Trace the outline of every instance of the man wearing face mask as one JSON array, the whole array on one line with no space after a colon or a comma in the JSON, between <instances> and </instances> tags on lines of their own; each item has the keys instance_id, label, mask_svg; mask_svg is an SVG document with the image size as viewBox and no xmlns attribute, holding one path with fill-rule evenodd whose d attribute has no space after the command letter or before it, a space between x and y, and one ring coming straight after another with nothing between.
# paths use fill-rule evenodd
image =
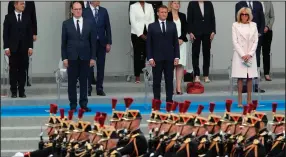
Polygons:
<instances>
[{"instance_id":1,"label":"man wearing face mask","mask_svg":"<svg viewBox=\"0 0 286 157\"><path fill-rule=\"evenodd\" d=\"M127 111L125 117L122 119L126 120L124 122L124 128L130 130L129 139L129 141L127 145L123 147L118 148L112 153L117 153L121 155L138 156L140 156L146 153L148 148L147 141L143 133L140 129L140 123L142 119L142 117L139 110L128 110L129 107L127 107Z\"/></svg>"},{"instance_id":2,"label":"man wearing face mask","mask_svg":"<svg viewBox=\"0 0 286 157\"><path fill-rule=\"evenodd\" d=\"M285 113L281 114L276 114L276 108L273 116L273 121L271 122L272 126L272 131L275 136L273 143L267 155L267 157L285 157L286 153L286 148L285 150L286 145L285 134Z\"/></svg>"},{"instance_id":3,"label":"man wearing face mask","mask_svg":"<svg viewBox=\"0 0 286 157\"><path fill-rule=\"evenodd\" d=\"M237 142L238 144L241 140L242 142L242 148L236 147L233 154L234 157L240 156L247 157L259 157L266 156L265 148L264 147L260 142L257 135L260 126L259 125L260 119L250 115L249 115L245 117L245 120L242 125L243 125L241 135Z\"/></svg>"}]
</instances>

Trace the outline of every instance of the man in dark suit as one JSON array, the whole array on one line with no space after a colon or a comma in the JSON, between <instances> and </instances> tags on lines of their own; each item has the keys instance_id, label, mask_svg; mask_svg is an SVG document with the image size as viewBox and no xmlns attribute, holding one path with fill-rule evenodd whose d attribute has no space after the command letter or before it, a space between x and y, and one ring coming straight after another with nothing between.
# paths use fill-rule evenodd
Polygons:
<instances>
[{"instance_id":1,"label":"man in dark suit","mask_svg":"<svg viewBox=\"0 0 286 157\"><path fill-rule=\"evenodd\" d=\"M110 52L112 42L111 29L109 17L107 10L104 7L100 6L100 1L94 1L90 2L90 7L84 9L83 13L83 17L89 19L94 22L93 23L92 27L96 27L96 49L97 47L96 53L97 51L96 58L97 76L96 87L97 95L104 96L106 95L103 90L104 71L105 67L105 63L106 53ZM94 77L93 73L94 73L93 67L90 68L89 85L89 93L87 94L91 95L92 88L91 84L93 76Z\"/></svg>"},{"instance_id":2,"label":"man in dark suit","mask_svg":"<svg viewBox=\"0 0 286 157\"><path fill-rule=\"evenodd\" d=\"M215 15L213 6L212 2L208 1L201 0L197 1L190 1L188 7L187 13L188 29L188 33L190 34L190 38L193 43L192 46L192 62L194 70L195 80L195 82L200 82L200 75L199 60L201 43L202 43L203 57L203 71L204 81L206 82L210 82L209 78L210 56L211 41L212 41L216 33L216 26Z\"/></svg>"},{"instance_id":3,"label":"man in dark suit","mask_svg":"<svg viewBox=\"0 0 286 157\"><path fill-rule=\"evenodd\" d=\"M158 19L157 11L158 7L159 7L164 4L163 3L162 1L147 1L147 3L151 4L154 10L155 21L156 20ZM129 4L129 12L130 10L130 6L138 1L130 1ZM131 24L130 21L129 19L129 24Z\"/></svg>"},{"instance_id":4,"label":"man in dark suit","mask_svg":"<svg viewBox=\"0 0 286 157\"><path fill-rule=\"evenodd\" d=\"M31 24L33 35L33 40L36 41L37 39L37 23L36 12L35 5L34 1L24 1L25 5L25 10L24 8L23 14L27 15L30 19L31 20ZM14 1L10 1L8 4L8 14L14 13L15 9L14 5ZM27 79L27 86L31 86L30 82L29 81L29 77L28 73L29 67L29 57L28 57L26 69Z\"/></svg>"},{"instance_id":5,"label":"man in dark suit","mask_svg":"<svg viewBox=\"0 0 286 157\"><path fill-rule=\"evenodd\" d=\"M235 15L238 15L237 14L237 12L243 7L249 7L252 11L253 16L253 20L251 20L257 24L258 34L259 32L259 38L257 47L256 52L257 66L259 69L260 65L260 59L262 40L263 42L262 36L264 32L265 25L265 21L263 9L261 2L257 1L240 1L236 4L235 9ZM255 92L258 92L258 87L256 82L255 85ZM266 91L259 88L260 92L264 93ZM237 21L236 16L235 17L236 22ZM245 89L247 88L245 87L244 87Z\"/></svg>"},{"instance_id":6,"label":"man in dark suit","mask_svg":"<svg viewBox=\"0 0 286 157\"><path fill-rule=\"evenodd\" d=\"M82 5L76 0L73 4L72 9L73 17L63 22L62 29L62 44L61 49L62 53L62 59L65 67L67 67L68 77L68 92L70 103L70 109L76 111L77 103L77 99L76 88L77 80L79 77L80 87L80 98L79 103L80 107L87 111L91 111L87 106L88 101L87 94L87 85L90 66L94 66L95 62L96 54L96 47L94 34L95 28L91 25L92 22L87 19L82 17Z\"/></svg>"},{"instance_id":7,"label":"man in dark suit","mask_svg":"<svg viewBox=\"0 0 286 157\"><path fill-rule=\"evenodd\" d=\"M156 22L149 25L148 29L147 40L147 47L146 45L147 53L147 58L149 62L152 67L153 77L153 87L154 99L160 100L161 87L162 71L164 74L166 85L166 102L173 102L172 98L173 96L173 75L174 65L178 64L180 56L179 51L179 46L176 26L175 23L166 20L168 13L168 8L165 6L159 6L157 14L159 18Z\"/></svg>"},{"instance_id":8,"label":"man in dark suit","mask_svg":"<svg viewBox=\"0 0 286 157\"><path fill-rule=\"evenodd\" d=\"M23 13L24 9L25 9L25 5L24 1L15 1L14 4L15 9L14 12L10 13L5 16L3 31L3 38L5 53L9 58L9 65L10 89L12 94L12 98L17 98L17 85L18 87L19 97L26 98L24 87L26 82L26 72L25 72L27 64L28 56L31 56L33 52L33 39L32 24L31 20L29 16Z\"/></svg>"}]
</instances>

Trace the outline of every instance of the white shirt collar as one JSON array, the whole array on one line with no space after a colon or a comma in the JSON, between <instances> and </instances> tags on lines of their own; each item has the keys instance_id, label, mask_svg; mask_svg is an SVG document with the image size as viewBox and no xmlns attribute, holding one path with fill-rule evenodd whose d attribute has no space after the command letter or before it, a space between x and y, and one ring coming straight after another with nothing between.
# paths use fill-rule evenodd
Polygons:
<instances>
[{"instance_id":1,"label":"white shirt collar","mask_svg":"<svg viewBox=\"0 0 286 157\"><path fill-rule=\"evenodd\" d=\"M163 22L167 23L166 22L166 20L163 21L159 19L158 20L160 24Z\"/></svg>"},{"instance_id":2,"label":"white shirt collar","mask_svg":"<svg viewBox=\"0 0 286 157\"><path fill-rule=\"evenodd\" d=\"M15 10L15 13L17 17L19 13L21 16L22 14L22 12L20 12L20 13Z\"/></svg>"},{"instance_id":3,"label":"white shirt collar","mask_svg":"<svg viewBox=\"0 0 286 157\"><path fill-rule=\"evenodd\" d=\"M80 23L81 21L82 23L83 19L81 16L79 19L75 18L74 16L73 19L76 23L76 21L79 20Z\"/></svg>"},{"instance_id":4,"label":"white shirt collar","mask_svg":"<svg viewBox=\"0 0 286 157\"><path fill-rule=\"evenodd\" d=\"M99 10L99 6L98 6L95 8L93 8L95 7L90 4L90 9L91 7L92 11L95 9Z\"/></svg>"}]
</instances>

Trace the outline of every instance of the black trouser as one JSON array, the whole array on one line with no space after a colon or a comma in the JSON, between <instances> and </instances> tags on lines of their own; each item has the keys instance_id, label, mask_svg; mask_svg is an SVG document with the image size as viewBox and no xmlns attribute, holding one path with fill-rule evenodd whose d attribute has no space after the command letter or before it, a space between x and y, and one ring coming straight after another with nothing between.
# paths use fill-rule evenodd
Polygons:
<instances>
[{"instance_id":1,"label":"black trouser","mask_svg":"<svg viewBox=\"0 0 286 157\"><path fill-rule=\"evenodd\" d=\"M97 74L96 79L97 77L96 86L96 91L98 92L103 91L104 72L105 68L106 50L106 46L103 46L101 45L99 40L97 40L96 47L97 51L96 56L96 62ZM94 67L92 67L90 68L89 83L88 84L89 88L89 92L93 91L92 90L92 86L91 84L93 77L94 79Z\"/></svg>"},{"instance_id":2,"label":"black trouser","mask_svg":"<svg viewBox=\"0 0 286 157\"><path fill-rule=\"evenodd\" d=\"M131 34L131 39L133 47L134 55L134 73L135 77L139 77L142 72L142 70L145 66L146 60L146 41L134 34ZM147 35L146 27L145 26L144 33L142 34Z\"/></svg>"},{"instance_id":3,"label":"black trouser","mask_svg":"<svg viewBox=\"0 0 286 157\"><path fill-rule=\"evenodd\" d=\"M260 65L260 62L261 48L263 40L263 36L260 36L258 40L258 43L256 51L257 66L259 69Z\"/></svg>"},{"instance_id":4,"label":"black trouser","mask_svg":"<svg viewBox=\"0 0 286 157\"><path fill-rule=\"evenodd\" d=\"M164 72L165 85L166 89L166 102L172 102L173 92L173 78L174 72L173 74L174 68L174 62L172 61L155 61L156 66L152 68L153 78L153 90L154 98L160 100L161 94L161 88L162 72Z\"/></svg>"},{"instance_id":5,"label":"black trouser","mask_svg":"<svg viewBox=\"0 0 286 157\"><path fill-rule=\"evenodd\" d=\"M27 60L26 73L27 82L29 82L29 64L30 58L28 56Z\"/></svg>"},{"instance_id":6,"label":"black trouser","mask_svg":"<svg viewBox=\"0 0 286 157\"><path fill-rule=\"evenodd\" d=\"M28 53L28 49L22 47L22 43L20 40L18 48L19 49L15 52L11 52L11 56L9 58L9 69L10 85L10 89L12 94L17 94L17 87L18 89L19 94L23 94L25 91L24 86L25 88L26 78L26 72Z\"/></svg>"},{"instance_id":7,"label":"black trouser","mask_svg":"<svg viewBox=\"0 0 286 157\"><path fill-rule=\"evenodd\" d=\"M87 97L87 87L88 77L90 72L90 68L89 66L90 60L83 60L77 59L79 60L68 60L68 66L67 70L68 74L68 93L70 104L70 108L72 109L76 109L77 105L77 94L76 85L79 77L80 89L80 97L79 104L81 108L87 107L88 100Z\"/></svg>"},{"instance_id":8,"label":"black trouser","mask_svg":"<svg viewBox=\"0 0 286 157\"><path fill-rule=\"evenodd\" d=\"M201 43L202 43L203 59L203 76L207 76L209 75L210 59L210 47L211 45L210 34L205 34L207 35L195 35L195 39L196 38L192 44L192 62L194 71L194 75L196 76L200 76L199 60L200 52Z\"/></svg>"},{"instance_id":9,"label":"black trouser","mask_svg":"<svg viewBox=\"0 0 286 157\"><path fill-rule=\"evenodd\" d=\"M268 32L264 33L263 38L262 46L263 62L264 75L269 75L270 69L270 53L272 40L273 32L272 30L268 30Z\"/></svg>"}]
</instances>

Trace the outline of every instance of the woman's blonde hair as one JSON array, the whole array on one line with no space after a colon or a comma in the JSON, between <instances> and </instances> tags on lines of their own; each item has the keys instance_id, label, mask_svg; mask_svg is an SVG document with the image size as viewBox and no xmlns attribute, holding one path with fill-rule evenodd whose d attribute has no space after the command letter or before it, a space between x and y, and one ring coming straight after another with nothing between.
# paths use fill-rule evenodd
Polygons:
<instances>
[{"instance_id":1,"label":"woman's blonde hair","mask_svg":"<svg viewBox=\"0 0 286 157\"><path fill-rule=\"evenodd\" d=\"M180 5L180 1L178 0L174 1L169 1L168 4L168 10L169 12L172 11L172 3L174 2L178 2Z\"/></svg>"},{"instance_id":2,"label":"woman's blonde hair","mask_svg":"<svg viewBox=\"0 0 286 157\"><path fill-rule=\"evenodd\" d=\"M243 11L247 11L246 12L248 15L248 22L251 22L253 18L252 11L249 9L251 8L245 7L241 8L237 13L237 18L236 16L237 19L238 24L239 23L243 22L241 20L241 15Z\"/></svg>"}]
</instances>

